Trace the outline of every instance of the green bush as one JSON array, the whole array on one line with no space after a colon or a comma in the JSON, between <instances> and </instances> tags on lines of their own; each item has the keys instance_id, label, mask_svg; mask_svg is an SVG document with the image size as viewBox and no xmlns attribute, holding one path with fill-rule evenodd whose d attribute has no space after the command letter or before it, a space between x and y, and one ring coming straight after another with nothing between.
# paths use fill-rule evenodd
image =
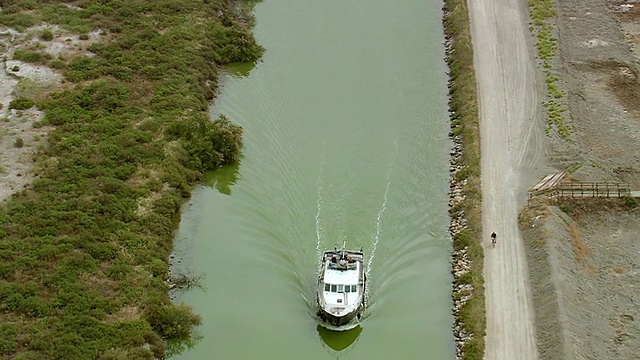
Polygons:
<instances>
[{"instance_id":1,"label":"green bush","mask_svg":"<svg viewBox=\"0 0 640 360\"><path fill-rule=\"evenodd\" d=\"M126 279L128 275L133 273L133 267L123 262L117 262L106 270L106 274L110 279L115 280L119 280Z\"/></svg>"},{"instance_id":2,"label":"green bush","mask_svg":"<svg viewBox=\"0 0 640 360\"><path fill-rule=\"evenodd\" d=\"M64 69L66 68L66 64L63 60L57 59L52 61L51 62L49 65L51 68L58 69Z\"/></svg>"},{"instance_id":3,"label":"green bush","mask_svg":"<svg viewBox=\"0 0 640 360\"><path fill-rule=\"evenodd\" d=\"M95 243L89 245L87 249L92 258L102 261L115 259L117 251L111 244L107 243Z\"/></svg>"},{"instance_id":4,"label":"green bush","mask_svg":"<svg viewBox=\"0 0 640 360\"><path fill-rule=\"evenodd\" d=\"M40 34L40 39L44 41L51 41L53 38L53 34L50 29L43 29Z\"/></svg>"},{"instance_id":5,"label":"green bush","mask_svg":"<svg viewBox=\"0 0 640 360\"><path fill-rule=\"evenodd\" d=\"M41 52L31 51L21 49L17 49L13 55L13 59L30 63L42 64L46 64L50 60L53 58L50 54Z\"/></svg>"},{"instance_id":6,"label":"green bush","mask_svg":"<svg viewBox=\"0 0 640 360\"><path fill-rule=\"evenodd\" d=\"M191 337L193 327L201 324L201 319L198 315L194 314L190 308L183 304L178 305L161 305L163 306L154 305L150 306L145 312L145 317L154 330L164 339L183 339Z\"/></svg>"},{"instance_id":7,"label":"green bush","mask_svg":"<svg viewBox=\"0 0 640 360\"><path fill-rule=\"evenodd\" d=\"M83 56L72 61L68 64L66 68L65 75L69 80L76 82L85 80L94 79L101 75L100 66L101 68L100 60L91 57Z\"/></svg>"},{"instance_id":8,"label":"green bush","mask_svg":"<svg viewBox=\"0 0 640 360\"><path fill-rule=\"evenodd\" d=\"M149 269L152 275L159 278L164 279L168 278L169 268L168 264L164 261L160 259L153 259L149 265Z\"/></svg>"},{"instance_id":9,"label":"green bush","mask_svg":"<svg viewBox=\"0 0 640 360\"><path fill-rule=\"evenodd\" d=\"M638 207L639 203L637 199L632 197L625 197L621 200L623 200L623 204L628 208L632 208L631 209Z\"/></svg>"},{"instance_id":10,"label":"green bush","mask_svg":"<svg viewBox=\"0 0 640 360\"><path fill-rule=\"evenodd\" d=\"M24 142L22 138L21 137L17 137L14 142L14 147L17 148L22 148L24 144Z\"/></svg>"},{"instance_id":11,"label":"green bush","mask_svg":"<svg viewBox=\"0 0 640 360\"><path fill-rule=\"evenodd\" d=\"M27 110L35 105L35 101L31 99L25 98L20 97L11 101L9 105L9 109L23 110Z\"/></svg>"},{"instance_id":12,"label":"green bush","mask_svg":"<svg viewBox=\"0 0 640 360\"><path fill-rule=\"evenodd\" d=\"M17 338L18 330L16 324L4 323L0 323L0 351L5 354L14 352L17 347Z\"/></svg>"},{"instance_id":13,"label":"green bush","mask_svg":"<svg viewBox=\"0 0 640 360\"><path fill-rule=\"evenodd\" d=\"M22 32L28 28L36 25L38 21L35 16L25 12L19 13L17 12L21 10L17 4L11 6L4 6L4 3L0 15L0 24L4 24L2 25L13 28L18 31Z\"/></svg>"}]
</instances>

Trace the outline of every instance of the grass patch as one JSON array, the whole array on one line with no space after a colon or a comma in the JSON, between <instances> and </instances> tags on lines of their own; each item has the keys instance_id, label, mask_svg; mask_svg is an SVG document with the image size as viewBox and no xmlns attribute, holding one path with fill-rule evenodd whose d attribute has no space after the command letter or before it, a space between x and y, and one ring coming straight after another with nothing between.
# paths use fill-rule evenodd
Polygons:
<instances>
[{"instance_id":1,"label":"grass patch","mask_svg":"<svg viewBox=\"0 0 640 360\"><path fill-rule=\"evenodd\" d=\"M53 57L49 54L44 52L24 50L22 49L17 49L13 55L13 59L30 63L39 64L47 64Z\"/></svg>"},{"instance_id":2,"label":"grass patch","mask_svg":"<svg viewBox=\"0 0 640 360\"><path fill-rule=\"evenodd\" d=\"M36 103L41 100L44 99L47 94L53 87L47 85L43 85L31 79L27 78L21 78L18 82L14 89L14 93L18 98L22 98L33 99Z\"/></svg>"},{"instance_id":3,"label":"grass patch","mask_svg":"<svg viewBox=\"0 0 640 360\"><path fill-rule=\"evenodd\" d=\"M187 306L173 304L168 297L167 270L177 215L193 184L203 178L203 172L237 160L242 146L242 129L225 116L211 122L207 110L217 85L217 68L228 63L258 60L263 51L249 31L250 9L244 2L182 0L76 1L71 8L63 1L31 0L3 6L0 24L23 30L40 23L55 24L81 35L102 29L109 40L90 45L95 56L56 60L55 67L65 71L64 90L45 94L26 82L20 91L26 96L13 101L9 107L23 110L37 104L45 116L36 126L55 125L34 155L35 172L39 175L30 186L8 199L0 212L0 357L34 359L138 359L165 358L168 344L177 349L181 341L194 342L193 329L202 320ZM52 60L35 48L17 53L20 60L44 64ZM138 212L141 199L149 199L144 212Z\"/></svg>"}]
</instances>

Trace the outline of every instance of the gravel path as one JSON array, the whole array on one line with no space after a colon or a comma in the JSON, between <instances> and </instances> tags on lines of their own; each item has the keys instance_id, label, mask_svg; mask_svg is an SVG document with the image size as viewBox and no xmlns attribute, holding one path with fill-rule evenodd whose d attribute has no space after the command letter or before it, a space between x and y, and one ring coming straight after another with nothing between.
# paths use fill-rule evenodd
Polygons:
<instances>
[{"instance_id":1,"label":"gravel path","mask_svg":"<svg viewBox=\"0 0 640 360\"><path fill-rule=\"evenodd\" d=\"M485 359L538 359L536 343L531 291L523 241L518 229L517 216L525 196L526 188L532 184L527 182L544 173L540 164L543 158L544 132L540 129L539 110L537 73L530 33L527 26L526 2L505 0L477 0L469 2L472 37L474 45L474 59L479 97L479 112L481 136L484 246L485 250L485 288L487 315L487 329ZM497 245L492 248L489 235L494 230L497 234Z\"/></svg>"}]
</instances>

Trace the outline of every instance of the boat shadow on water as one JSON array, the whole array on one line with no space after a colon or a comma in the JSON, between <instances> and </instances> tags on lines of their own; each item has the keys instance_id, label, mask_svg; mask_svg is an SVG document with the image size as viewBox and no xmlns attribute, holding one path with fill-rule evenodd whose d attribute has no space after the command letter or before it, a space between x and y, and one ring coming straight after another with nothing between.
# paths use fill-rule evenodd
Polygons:
<instances>
[{"instance_id":1,"label":"boat shadow on water","mask_svg":"<svg viewBox=\"0 0 640 360\"><path fill-rule=\"evenodd\" d=\"M352 350L355 346L362 331L362 326L356 324L348 329L342 327L337 331L329 329L323 325L317 324L317 331L322 341L324 347L329 353L338 358Z\"/></svg>"}]
</instances>

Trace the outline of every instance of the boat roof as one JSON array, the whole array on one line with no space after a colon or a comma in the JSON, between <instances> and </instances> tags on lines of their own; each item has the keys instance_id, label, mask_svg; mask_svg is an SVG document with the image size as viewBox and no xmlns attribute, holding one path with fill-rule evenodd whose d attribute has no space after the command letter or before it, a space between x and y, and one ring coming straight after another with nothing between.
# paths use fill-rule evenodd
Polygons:
<instances>
[{"instance_id":1,"label":"boat roof","mask_svg":"<svg viewBox=\"0 0 640 360\"><path fill-rule=\"evenodd\" d=\"M342 270L326 269L324 276L324 283L332 284L357 285L359 281L360 267L363 265L357 261L355 270Z\"/></svg>"}]
</instances>

